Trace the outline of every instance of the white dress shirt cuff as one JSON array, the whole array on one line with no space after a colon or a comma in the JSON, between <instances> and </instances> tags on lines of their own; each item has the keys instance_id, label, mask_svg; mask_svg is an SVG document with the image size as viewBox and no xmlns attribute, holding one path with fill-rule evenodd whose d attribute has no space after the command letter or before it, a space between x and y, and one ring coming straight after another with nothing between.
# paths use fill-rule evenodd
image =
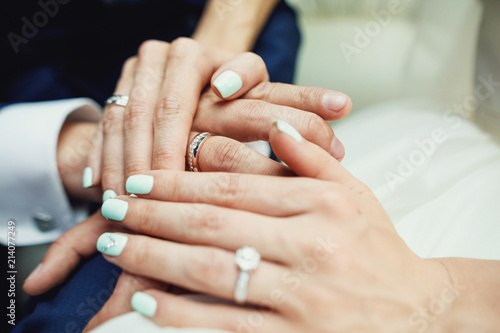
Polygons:
<instances>
[{"instance_id":1,"label":"white dress shirt cuff","mask_svg":"<svg viewBox=\"0 0 500 333\"><path fill-rule=\"evenodd\" d=\"M21 103L9 105L0 110L0 183L1 187L0 196L0 220L5 222L5 227L10 219L15 221L15 244L19 246L40 244L53 241L65 231L81 220L82 216L72 209L59 176L57 162L57 146L60 129L66 120L98 122L100 118L100 107L90 99L80 98L66 100L26 103ZM5 245L7 241L7 227L0 229L0 242Z\"/></svg>"}]
</instances>

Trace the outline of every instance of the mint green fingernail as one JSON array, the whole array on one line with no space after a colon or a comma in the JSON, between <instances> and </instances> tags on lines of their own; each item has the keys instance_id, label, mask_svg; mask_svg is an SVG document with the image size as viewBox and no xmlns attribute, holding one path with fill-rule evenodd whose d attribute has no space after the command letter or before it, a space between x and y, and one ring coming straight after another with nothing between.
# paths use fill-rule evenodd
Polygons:
<instances>
[{"instance_id":1,"label":"mint green fingernail","mask_svg":"<svg viewBox=\"0 0 500 333\"><path fill-rule=\"evenodd\" d=\"M126 215L128 208L128 202L122 200L116 199L109 199L104 202L101 208L101 212L104 217L110 219L117 221L123 221Z\"/></svg>"},{"instance_id":2,"label":"mint green fingernail","mask_svg":"<svg viewBox=\"0 0 500 333\"><path fill-rule=\"evenodd\" d=\"M117 193L112 190L107 190L103 193L102 200L104 202L108 200L108 199L112 199L117 197Z\"/></svg>"},{"instance_id":3,"label":"mint green fingernail","mask_svg":"<svg viewBox=\"0 0 500 333\"><path fill-rule=\"evenodd\" d=\"M91 167L86 167L83 173L82 184L84 188L88 188L92 186L93 171Z\"/></svg>"},{"instance_id":4,"label":"mint green fingernail","mask_svg":"<svg viewBox=\"0 0 500 333\"><path fill-rule=\"evenodd\" d=\"M103 233L99 238L96 245L98 251L102 253L107 255L116 256L120 255L128 241L128 237L124 235L113 233Z\"/></svg>"},{"instance_id":5,"label":"mint green fingernail","mask_svg":"<svg viewBox=\"0 0 500 333\"><path fill-rule=\"evenodd\" d=\"M272 123L277 125L277 129L281 132L286 134L292 137L292 138L298 142L302 142L303 139L300 133L291 125L281 120L276 120Z\"/></svg>"},{"instance_id":6,"label":"mint green fingernail","mask_svg":"<svg viewBox=\"0 0 500 333\"><path fill-rule=\"evenodd\" d=\"M214 80L213 84L217 89L223 98L226 98L234 94L240 90L243 84L241 77L235 72L231 70L227 70L222 73Z\"/></svg>"},{"instance_id":7,"label":"mint green fingernail","mask_svg":"<svg viewBox=\"0 0 500 333\"><path fill-rule=\"evenodd\" d=\"M145 175L135 175L129 177L126 182L126 188L127 192L135 194L146 194L150 193L153 187L154 182L154 178L153 176Z\"/></svg>"},{"instance_id":8,"label":"mint green fingernail","mask_svg":"<svg viewBox=\"0 0 500 333\"><path fill-rule=\"evenodd\" d=\"M157 303L155 299L151 296L145 293L141 292L135 292L131 300L131 305L134 310L148 317L153 317L156 312L157 307Z\"/></svg>"}]
</instances>

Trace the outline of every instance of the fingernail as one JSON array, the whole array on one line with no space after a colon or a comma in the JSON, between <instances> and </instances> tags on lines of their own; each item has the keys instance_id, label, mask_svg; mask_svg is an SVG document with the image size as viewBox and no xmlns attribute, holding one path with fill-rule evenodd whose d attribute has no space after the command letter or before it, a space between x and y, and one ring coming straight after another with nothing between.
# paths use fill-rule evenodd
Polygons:
<instances>
[{"instance_id":1,"label":"fingernail","mask_svg":"<svg viewBox=\"0 0 500 333\"><path fill-rule=\"evenodd\" d=\"M111 219L117 221L123 221L126 215L128 208L128 202L122 200L116 199L109 199L102 204L101 211L102 215L106 218Z\"/></svg>"},{"instance_id":2,"label":"fingernail","mask_svg":"<svg viewBox=\"0 0 500 333\"><path fill-rule=\"evenodd\" d=\"M345 155L345 148L341 141L339 140L335 137L332 142L330 152L331 155L338 160L342 160Z\"/></svg>"},{"instance_id":3,"label":"fingernail","mask_svg":"<svg viewBox=\"0 0 500 333\"><path fill-rule=\"evenodd\" d=\"M91 167L86 167L83 173L82 184L84 188L88 188L92 186L92 184L93 172Z\"/></svg>"},{"instance_id":4,"label":"fingernail","mask_svg":"<svg viewBox=\"0 0 500 333\"><path fill-rule=\"evenodd\" d=\"M128 241L128 237L124 235L113 233L103 233L99 238L96 245L98 251L105 254L112 256L116 256L120 255Z\"/></svg>"},{"instance_id":5,"label":"fingernail","mask_svg":"<svg viewBox=\"0 0 500 333\"><path fill-rule=\"evenodd\" d=\"M145 175L135 175L129 177L126 182L126 188L127 192L135 194L146 194L150 193L153 187L154 182L154 178L153 176Z\"/></svg>"},{"instance_id":6,"label":"fingernail","mask_svg":"<svg viewBox=\"0 0 500 333\"><path fill-rule=\"evenodd\" d=\"M131 305L134 310L148 317L153 317L156 312L157 307L157 303L155 299L151 296L145 293L141 292L136 292L132 297L131 301Z\"/></svg>"},{"instance_id":7,"label":"fingernail","mask_svg":"<svg viewBox=\"0 0 500 333\"><path fill-rule=\"evenodd\" d=\"M272 124L276 124L277 128L279 131L288 135L298 142L302 142L303 139L299 132L291 125L281 120L276 120L272 122L274 123Z\"/></svg>"},{"instance_id":8,"label":"fingernail","mask_svg":"<svg viewBox=\"0 0 500 333\"><path fill-rule=\"evenodd\" d=\"M29 280L35 278L39 273L40 272L42 267L42 263L40 263L32 272L28 277L26 280Z\"/></svg>"},{"instance_id":9,"label":"fingernail","mask_svg":"<svg viewBox=\"0 0 500 333\"><path fill-rule=\"evenodd\" d=\"M235 72L231 70L227 70L222 73L214 80L213 84L217 89L223 98L227 98L234 94L241 89L242 85L243 85L241 77Z\"/></svg>"},{"instance_id":10,"label":"fingernail","mask_svg":"<svg viewBox=\"0 0 500 333\"><path fill-rule=\"evenodd\" d=\"M108 200L108 199L112 199L117 197L117 193L112 190L107 190L103 193L102 200L104 202Z\"/></svg>"},{"instance_id":11,"label":"fingernail","mask_svg":"<svg viewBox=\"0 0 500 333\"><path fill-rule=\"evenodd\" d=\"M138 198L137 195L133 194L130 194L129 196L134 198Z\"/></svg>"},{"instance_id":12,"label":"fingernail","mask_svg":"<svg viewBox=\"0 0 500 333\"><path fill-rule=\"evenodd\" d=\"M337 112L343 109L347 103L347 97L345 94L337 92L338 93L329 92L331 93L326 93L323 95L322 102L324 107L331 111Z\"/></svg>"}]
</instances>

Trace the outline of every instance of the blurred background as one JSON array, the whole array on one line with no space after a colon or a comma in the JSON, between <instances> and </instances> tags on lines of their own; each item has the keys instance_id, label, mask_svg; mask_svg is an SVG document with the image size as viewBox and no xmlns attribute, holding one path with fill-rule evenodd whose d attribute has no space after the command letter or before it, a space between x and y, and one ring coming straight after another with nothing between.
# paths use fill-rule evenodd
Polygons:
<instances>
[{"instance_id":1,"label":"blurred background","mask_svg":"<svg viewBox=\"0 0 500 333\"><path fill-rule=\"evenodd\" d=\"M286 0L298 12L303 41L299 56L296 83L300 85L325 87L345 92L352 98L355 110L390 100L403 99L430 99L452 108L456 105L471 104L470 98L474 96L478 105L467 109L467 116L474 119L489 132L500 138L500 89L496 88L494 92L484 99L475 97L475 87L491 76L494 82L500 82L500 1L494 0L327 0Z\"/></svg>"}]
</instances>

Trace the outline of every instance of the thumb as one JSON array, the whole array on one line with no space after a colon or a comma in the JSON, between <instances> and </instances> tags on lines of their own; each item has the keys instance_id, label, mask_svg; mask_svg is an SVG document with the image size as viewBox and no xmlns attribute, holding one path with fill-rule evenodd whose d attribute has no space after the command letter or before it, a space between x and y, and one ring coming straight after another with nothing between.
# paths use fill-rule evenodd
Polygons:
<instances>
[{"instance_id":1,"label":"thumb","mask_svg":"<svg viewBox=\"0 0 500 333\"><path fill-rule=\"evenodd\" d=\"M112 230L116 230L120 227L110 223L103 218L99 211L89 218L66 232L55 241L50 247L39 265L28 277L25 282L23 288L25 292L31 295L39 295L62 283L66 278L77 266L82 259L91 255L97 251L95 245L99 236L103 233Z\"/></svg>"},{"instance_id":2,"label":"thumb","mask_svg":"<svg viewBox=\"0 0 500 333\"><path fill-rule=\"evenodd\" d=\"M239 55L230 61L222 65L214 74L211 81L212 89L218 97L227 100L233 100L243 95L258 84L269 80L269 77L266 66L261 57L253 53L248 52Z\"/></svg>"},{"instance_id":3,"label":"thumb","mask_svg":"<svg viewBox=\"0 0 500 333\"><path fill-rule=\"evenodd\" d=\"M131 302L130 300L135 292L153 288L161 290L165 289L165 284L152 280L151 279L130 274L123 271L118 280L112 295L99 311L88 323L83 332L87 332L95 328L101 324L115 317L132 311Z\"/></svg>"}]
</instances>

